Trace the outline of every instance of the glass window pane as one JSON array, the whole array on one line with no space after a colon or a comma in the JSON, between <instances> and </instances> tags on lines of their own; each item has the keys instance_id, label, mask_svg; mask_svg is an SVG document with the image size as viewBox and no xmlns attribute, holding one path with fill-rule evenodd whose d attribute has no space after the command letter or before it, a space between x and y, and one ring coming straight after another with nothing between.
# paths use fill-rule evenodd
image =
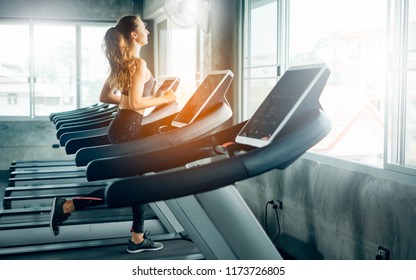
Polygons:
<instances>
[{"instance_id":1,"label":"glass window pane","mask_svg":"<svg viewBox=\"0 0 416 280\"><path fill-rule=\"evenodd\" d=\"M409 18L408 33L409 31L408 40L408 49L411 51L416 52L416 0L410 0L409 3Z\"/></svg>"},{"instance_id":2,"label":"glass window pane","mask_svg":"<svg viewBox=\"0 0 416 280\"><path fill-rule=\"evenodd\" d=\"M171 30L171 54L169 75L174 76L181 77L181 85L178 89L178 104L181 106L186 103L194 92L197 85L196 81L197 65L197 36L196 27L191 27L193 28L179 29L175 28ZM186 44L182 43L186 41Z\"/></svg>"},{"instance_id":3,"label":"glass window pane","mask_svg":"<svg viewBox=\"0 0 416 280\"><path fill-rule=\"evenodd\" d=\"M34 87L35 103L35 115L40 116L48 115L53 112L69 110L76 108L76 93L77 87L76 80L76 33L75 26L55 25L38 25L34 26L34 57L35 83Z\"/></svg>"},{"instance_id":4,"label":"glass window pane","mask_svg":"<svg viewBox=\"0 0 416 280\"><path fill-rule=\"evenodd\" d=\"M165 19L160 19L161 21L156 23L157 49L157 57L155 58L157 62L157 75L158 81L157 88L168 77L180 77L181 81L180 85L177 90L177 101L180 108L184 105L194 92L198 84L200 78L200 72L199 68L203 63L203 58L197 54L203 53L199 41L201 37L201 31L197 25L187 28L180 28Z\"/></svg>"},{"instance_id":5,"label":"glass window pane","mask_svg":"<svg viewBox=\"0 0 416 280\"><path fill-rule=\"evenodd\" d=\"M256 78L277 77L277 68L276 66L273 66L269 67L262 67L252 68L247 70L247 74L250 75L245 77Z\"/></svg>"},{"instance_id":6,"label":"glass window pane","mask_svg":"<svg viewBox=\"0 0 416 280\"><path fill-rule=\"evenodd\" d=\"M388 98L388 110L387 161L388 167L395 165L416 168L416 60L416 0L410 0L405 2L392 1L390 6L389 45Z\"/></svg>"},{"instance_id":7,"label":"glass window pane","mask_svg":"<svg viewBox=\"0 0 416 280\"><path fill-rule=\"evenodd\" d=\"M81 54L82 60L81 64L82 74L82 89L80 106L83 107L91 105L99 102L99 96L104 82L108 75L109 66L102 49L103 40L105 33L110 26L100 26L96 27L90 26L83 26L81 29Z\"/></svg>"},{"instance_id":8,"label":"glass window pane","mask_svg":"<svg viewBox=\"0 0 416 280\"><path fill-rule=\"evenodd\" d=\"M384 130L384 104L385 88L387 0L369 0L365 1L353 0L334 1L326 0L311 1L307 0L292 0L290 4L290 12L289 65L297 65L326 62L331 68L331 75L321 97L321 103L331 118L333 129L325 140L316 147L321 152L344 158L360 161L371 164L382 165Z\"/></svg>"},{"instance_id":9,"label":"glass window pane","mask_svg":"<svg viewBox=\"0 0 416 280\"><path fill-rule=\"evenodd\" d=\"M252 116L252 115L258 108L263 101L277 83L277 77L273 78L253 79L248 79L244 81L244 87L248 95L248 116Z\"/></svg>"},{"instance_id":10,"label":"glass window pane","mask_svg":"<svg viewBox=\"0 0 416 280\"><path fill-rule=\"evenodd\" d=\"M416 71L409 71L407 77L408 84L407 85L407 93L406 98L407 96L406 109L406 136L405 140L406 144L406 157L405 164L416 168Z\"/></svg>"},{"instance_id":11,"label":"glass window pane","mask_svg":"<svg viewBox=\"0 0 416 280\"><path fill-rule=\"evenodd\" d=\"M1 116L30 116L30 85L28 81L30 71L29 64L29 25L9 24L0 24L0 38L2 38L2 42L0 45L0 104L1 108L0 113Z\"/></svg>"},{"instance_id":12,"label":"glass window pane","mask_svg":"<svg viewBox=\"0 0 416 280\"><path fill-rule=\"evenodd\" d=\"M252 0L250 3L250 9L248 12L249 22L248 31L249 37L245 42L244 79L244 99L243 118L247 118L252 115L276 83L277 79L277 27L277 0Z\"/></svg>"},{"instance_id":13,"label":"glass window pane","mask_svg":"<svg viewBox=\"0 0 416 280\"><path fill-rule=\"evenodd\" d=\"M250 53L250 66L253 67L260 65L275 65L277 61L277 1L270 0L266 1L262 0L252 1L251 6L251 14Z\"/></svg>"}]
</instances>

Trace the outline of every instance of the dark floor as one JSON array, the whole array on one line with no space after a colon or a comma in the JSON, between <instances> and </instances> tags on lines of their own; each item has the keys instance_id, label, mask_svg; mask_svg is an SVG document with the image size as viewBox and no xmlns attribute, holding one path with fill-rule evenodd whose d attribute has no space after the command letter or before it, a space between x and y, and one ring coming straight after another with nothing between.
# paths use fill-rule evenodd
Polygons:
<instances>
[{"instance_id":1,"label":"dark floor","mask_svg":"<svg viewBox=\"0 0 416 280\"><path fill-rule=\"evenodd\" d=\"M126 238L121 244L110 245L61 250L56 250L19 254L15 254L0 256L0 260L135 260L146 259L159 260L174 259L178 260L187 259L203 259L203 257L196 246L192 242L183 239L179 240L161 240L164 246L163 250L154 252L146 252L138 254L126 254L127 240Z\"/></svg>"},{"instance_id":2,"label":"dark floor","mask_svg":"<svg viewBox=\"0 0 416 280\"><path fill-rule=\"evenodd\" d=\"M52 252L49 254L40 254L36 255L36 253L24 255L16 255L3 258L6 259L79 259L79 251L70 250L66 252L58 251ZM101 256L97 259L110 259L115 257L111 253L109 257L101 252L97 255L97 248L91 249L90 247L89 249L85 249L85 252L81 255L83 255L85 259L95 259L99 256ZM4 190L8 186L9 170L0 170L0 201L3 202ZM124 253L124 250L125 245L116 246L109 247L120 252L123 252L121 259L137 258L137 256L132 258L132 256ZM280 253L285 260L293 260L294 258L284 252L280 251ZM3 204L4 203L0 203L0 209L3 209ZM191 253L197 254L197 250ZM190 246L190 244L187 244L186 248ZM123 246L124 246L121 250L120 248ZM95 256L91 256L92 253Z\"/></svg>"}]
</instances>

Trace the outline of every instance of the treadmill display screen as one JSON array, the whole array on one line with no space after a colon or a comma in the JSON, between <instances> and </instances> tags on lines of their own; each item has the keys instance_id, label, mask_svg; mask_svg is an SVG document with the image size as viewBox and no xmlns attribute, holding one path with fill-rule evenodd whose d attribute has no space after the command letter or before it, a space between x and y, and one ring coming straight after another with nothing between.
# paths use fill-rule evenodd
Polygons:
<instances>
[{"instance_id":1,"label":"treadmill display screen","mask_svg":"<svg viewBox=\"0 0 416 280\"><path fill-rule=\"evenodd\" d=\"M159 88L156 93L154 93L153 97L159 97L163 95L169 88L173 90L174 91L176 91L177 87L176 82L178 85L180 81L178 78L175 78L171 79L166 79L163 83Z\"/></svg>"},{"instance_id":2,"label":"treadmill display screen","mask_svg":"<svg viewBox=\"0 0 416 280\"><path fill-rule=\"evenodd\" d=\"M226 77L232 73L231 71L225 71L220 73L210 74L206 77L202 83L180 112L175 118L172 122L172 125L179 127L189 124L195 120L210 100L216 93L221 84L223 83Z\"/></svg>"},{"instance_id":3,"label":"treadmill display screen","mask_svg":"<svg viewBox=\"0 0 416 280\"><path fill-rule=\"evenodd\" d=\"M312 87L319 79L326 68L325 65L316 65L303 68L295 67L287 70L257 110L236 137L236 142L259 147L266 145L271 142L288 121L294 114Z\"/></svg>"},{"instance_id":4,"label":"treadmill display screen","mask_svg":"<svg viewBox=\"0 0 416 280\"><path fill-rule=\"evenodd\" d=\"M154 94L153 97L159 97L164 95L166 91L170 89L174 91L177 89L180 82L180 79L178 78L168 78L170 79L166 79L163 83ZM146 108L143 115L146 116L147 116L159 107L161 107L166 104L163 104L163 105L148 107L150 108Z\"/></svg>"}]
</instances>

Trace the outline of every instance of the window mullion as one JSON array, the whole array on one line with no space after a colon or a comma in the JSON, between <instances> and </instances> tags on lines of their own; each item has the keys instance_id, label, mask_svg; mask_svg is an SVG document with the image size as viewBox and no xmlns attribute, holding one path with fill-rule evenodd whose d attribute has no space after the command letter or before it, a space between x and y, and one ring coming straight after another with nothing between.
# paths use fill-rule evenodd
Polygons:
<instances>
[{"instance_id":1,"label":"window mullion","mask_svg":"<svg viewBox=\"0 0 416 280\"><path fill-rule=\"evenodd\" d=\"M402 75L401 80L400 103L401 125L401 133L400 137L401 143L400 158L400 162L402 166L406 165L406 133L407 125L406 127L407 119L407 108L406 104L407 96L407 64L408 44L408 40L409 4L409 0L405 0L403 3L402 18L403 18L402 25L402 38L401 42L402 56L401 67Z\"/></svg>"},{"instance_id":2,"label":"window mullion","mask_svg":"<svg viewBox=\"0 0 416 280\"><path fill-rule=\"evenodd\" d=\"M248 89L252 88L251 87L251 14L252 9L251 0L247 0L246 10L245 15L246 13L247 26L246 24L247 28L246 47L247 45L245 56L246 56L244 60L246 64L244 67L245 68L244 75L245 73L244 78L246 85L244 86L246 90L244 91L244 95L242 98L242 103L243 107L242 108L243 112L242 115L244 120L248 117L248 113L249 109L248 106L249 94L250 94Z\"/></svg>"},{"instance_id":3,"label":"window mullion","mask_svg":"<svg viewBox=\"0 0 416 280\"><path fill-rule=\"evenodd\" d=\"M82 44L81 27L78 23L78 25L76 25L76 44L75 42L76 48L76 99L76 108L80 108L81 106L82 86L82 59L81 46Z\"/></svg>"},{"instance_id":4,"label":"window mullion","mask_svg":"<svg viewBox=\"0 0 416 280\"><path fill-rule=\"evenodd\" d=\"M28 80L29 84L29 94L30 118L34 118L35 116L35 88L34 84L36 81L34 66L35 61L34 60L34 25L33 20L34 19L30 18L29 25L29 53L30 51L29 58L29 76Z\"/></svg>"},{"instance_id":5,"label":"window mullion","mask_svg":"<svg viewBox=\"0 0 416 280\"><path fill-rule=\"evenodd\" d=\"M385 161L386 167L392 168L392 166L402 167L406 167L406 141L407 95L407 79L408 39L409 9L409 0L399 1L395 0L393 5L388 6L393 9L393 33L389 40L392 47L390 54L391 60L391 76L397 71L397 77L390 76L398 84L391 88L385 100L390 100L390 102L386 102L386 112L387 120L391 117L391 131L387 127L385 132L386 134L385 138L391 140L386 142L386 154L389 153L390 160ZM391 138L387 135L391 132ZM390 144L390 151L387 147ZM391 99L387 98L391 94Z\"/></svg>"},{"instance_id":6,"label":"window mullion","mask_svg":"<svg viewBox=\"0 0 416 280\"><path fill-rule=\"evenodd\" d=\"M277 55L277 59L276 63L277 67L277 72L278 76L281 76L289 66L288 64L289 58L289 21L290 1L286 0L278 0L278 6L277 4L278 10L277 12L278 16L278 23L277 21L278 26L277 31L278 29Z\"/></svg>"},{"instance_id":7,"label":"window mullion","mask_svg":"<svg viewBox=\"0 0 416 280\"><path fill-rule=\"evenodd\" d=\"M397 156L397 163L402 166L405 166L406 142L406 102L407 60L407 23L408 19L407 15L408 11L408 1L401 2L399 16L400 14L399 49L399 71L400 75L399 80L398 103L398 124L398 135Z\"/></svg>"}]
</instances>

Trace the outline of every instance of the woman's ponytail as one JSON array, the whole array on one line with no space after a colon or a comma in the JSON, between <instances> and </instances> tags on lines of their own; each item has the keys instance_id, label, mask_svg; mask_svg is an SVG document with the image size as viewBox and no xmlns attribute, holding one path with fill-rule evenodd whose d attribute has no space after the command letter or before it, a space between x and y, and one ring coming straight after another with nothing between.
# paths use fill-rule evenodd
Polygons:
<instances>
[{"instance_id":1,"label":"woman's ponytail","mask_svg":"<svg viewBox=\"0 0 416 280\"><path fill-rule=\"evenodd\" d=\"M131 77L135 70L137 61L134 57L134 43L131 37L131 32L135 30L138 26L137 21L140 19L136 16L127 16L120 19L116 26L108 29L104 37L103 46L104 54L109 62L110 70L109 81L111 87L117 87L122 91L127 91L131 83Z\"/></svg>"}]
</instances>

